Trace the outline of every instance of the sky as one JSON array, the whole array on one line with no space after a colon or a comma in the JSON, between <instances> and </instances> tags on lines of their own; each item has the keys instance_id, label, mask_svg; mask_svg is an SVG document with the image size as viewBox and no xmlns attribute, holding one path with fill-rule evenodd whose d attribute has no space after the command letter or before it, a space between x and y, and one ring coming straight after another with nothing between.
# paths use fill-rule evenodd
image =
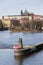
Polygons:
<instances>
[{"instance_id":1,"label":"sky","mask_svg":"<svg viewBox=\"0 0 43 65\"><path fill-rule=\"evenodd\" d=\"M36 14L43 15L43 0L0 0L0 16L11 15L20 15L21 10L23 10L24 13L25 9L29 12Z\"/></svg>"}]
</instances>

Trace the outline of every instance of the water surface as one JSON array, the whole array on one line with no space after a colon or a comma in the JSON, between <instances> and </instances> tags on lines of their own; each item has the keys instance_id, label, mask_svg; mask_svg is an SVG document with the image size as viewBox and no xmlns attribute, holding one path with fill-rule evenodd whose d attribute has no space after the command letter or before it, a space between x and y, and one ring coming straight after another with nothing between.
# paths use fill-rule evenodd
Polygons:
<instances>
[{"instance_id":1,"label":"water surface","mask_svg":"<svg viewBox=\"0 0 43 65\"><path fill-rule=\"evenodd\" d=\"M0 31L0 48L4 48L8 46L8 47L12 47L10 46L14 47L11 45L17 45L18 44L18 40L20 36L21 37L23 41L23 45L31 45L39 43L43 43L43 32L34 33L24 32L17 32L19 33L15 32L5 31ZM26 57L22 58L24 57L20 58L15 58L14 55L14 50L12 49L0 49L0 65L43 65L43 50L39 52L33 54L27 57Z\"/></svg>"},{"instance_id":2,"label":"water surface","mask_svg":"<svg viewBox=\"0 0 43 65\"><path fill-rule=\"evenodd\" d=\"M14 50L10 49L0 49L0 65L43 65L43 50L34 54L27 57L18 58L16 57L15 59L14 54Z\"/></svg>"},{"instance_id":3,"label":"water surface","mask_svg":"<svg viewBox=\"0 0 43 65\"><path fill-rule=\"evenodd\" d=\"M37 33L33 33L25 32L16 32L4 31L0 31L0 45L13 45L18 44L18 39L21 37L23 41L23 45L31 45L39 43L42 43L43 41L43 32L41 33L42 32Z\"/></svg>"}]
</instances>

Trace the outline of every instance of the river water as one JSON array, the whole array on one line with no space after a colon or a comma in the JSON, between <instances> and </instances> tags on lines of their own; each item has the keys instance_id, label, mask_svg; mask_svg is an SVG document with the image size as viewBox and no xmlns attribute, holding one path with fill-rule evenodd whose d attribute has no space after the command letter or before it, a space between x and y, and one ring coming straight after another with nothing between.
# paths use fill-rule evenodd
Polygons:
<instances>
[{"instance_id":1,"label":"river water","mask_svg":"<svg viewBox=\"0 0 43 65\"><path fill-rule=\"evenodd\" d=\"M18 32L5 31L0 31L0 48L4 48L8 46L11 48L14 46L12 45L18 45L18 39L21 37L23 41L23 45L31 45L39 43L42 43L43 41L43 32L34 33L26 32L20 32L16 33ZM43 50L39 52L32 54L31 56L19 58L14 57L14 50L12 49L0 49L0 65L43 65Z\"/></svg>"}]
</instances>

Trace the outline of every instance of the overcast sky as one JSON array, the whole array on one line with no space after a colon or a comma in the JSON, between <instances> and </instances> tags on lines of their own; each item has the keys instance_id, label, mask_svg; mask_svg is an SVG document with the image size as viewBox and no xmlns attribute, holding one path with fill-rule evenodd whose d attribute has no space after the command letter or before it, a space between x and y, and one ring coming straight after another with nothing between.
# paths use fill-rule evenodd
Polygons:
<instances>
[{"instance_id":1,"label":"overcast sky","mask_svg":"<svg viewBox=\"0 0 43 65\"><path fill-rule=\"evenodd\" d=\"M25 9L27 9L27 11L32 12L36 14L38 14L43 15L43 0L0 0L0 16L5 15L16 15L20 14L21 8L24 12Z\"/></svg>"}]
</instances>

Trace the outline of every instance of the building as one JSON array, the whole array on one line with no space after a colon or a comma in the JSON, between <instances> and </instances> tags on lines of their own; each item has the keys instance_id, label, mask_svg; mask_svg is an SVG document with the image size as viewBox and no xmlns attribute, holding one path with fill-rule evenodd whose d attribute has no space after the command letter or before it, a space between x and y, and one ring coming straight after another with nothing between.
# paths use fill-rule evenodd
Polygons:
<instances>
[{"instance_id":1,"label":"building","mask_svg":"<svg viewBox=\"0 0 43 65\"><path fill-rule=\"evenodd\" d=\"M3 26L6 27L8 27L9 29L10 25L10 21L9 17L5 16L3 17L2 18Z\"/></svg>"}]
</instances>

